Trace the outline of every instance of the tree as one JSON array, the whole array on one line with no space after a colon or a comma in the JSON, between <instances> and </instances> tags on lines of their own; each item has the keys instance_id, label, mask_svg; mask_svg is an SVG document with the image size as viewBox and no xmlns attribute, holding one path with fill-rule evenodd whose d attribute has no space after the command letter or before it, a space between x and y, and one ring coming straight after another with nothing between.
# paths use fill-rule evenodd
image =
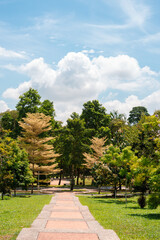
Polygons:
<instances>
[{"instance_id":1,"label":"tree","mask_svg":"<svg viewBox=\"0 0 160 240\"><path fill-rule=\"evenodd\" d=\"M37 175L44 174L48 175L49 173L53 173L58 170L55 169L57 165L56 163L55 165L55 158L59 155L54 153L53 146L48 142L54 139L52 138L54 137L42 137L44 133L50 130L51 128L50 123L51 117L47 116L42 113L27 113L27 117L22 119L19 123L23 130L23 135L20 139L26 149L28 153L29 159L29 161L31 165L31 169L33 173L33 176ZM33 192L33 183L32 185L32 194Z\"/></svg>"},{"instance_id":2,"label":"tree","mask_svg":"<svg viewBox=\"0 0 160 240\"><path fill-rule=\"evenodd\" d=\"M126 121L126 117L125 114L119 114L118 111L112 110L114 111L110 112L111 120L116 119L123 120L125 122Z\"/></svg>"},{"instance_id":3,"label":"tree","mask_svg":"<svg viewBox=\"0 0 160 240\"><path fill-rule=\"evenodd\" d=\"M19 144L14 140L8 137L5 137L4 139L0 141L0 190L2 193L2 198L3 200L3 195L8 192L13 188L16 194L16 188L20 186L25 186L26 188L28 184L33 181L32 173L31 172L29 168L28 157L27 153L17 145Z\"/></svg>"},{"instance_id":4,"label":"tree","mask_svg":"<svg viewBox=\"0 0 160 240\"><path fill-rule=\"evenodd\" d=\"M105 145L105 138L100 138L94 137L91 139L91 143L92 143L90 147L91 149L90 153L84 153L85 161L84 166L91 170L94 180L98 186L98 191L100 195L100 188L105 182L106 169L108 170L104 164L103 163L101 159L103 155L106 148Z\"/></svg>"},{"instance_id":5,"label":"tree","mask_svg":"<svg viewBox=\"0 0 160 240\"><path fill-rule=\"evenodd\" d=\"M77 183L78 185L79 173L80 169L82 166L83 161L84 163L84 158L83 153L86 151L87 145L88 136L87 138L87 132L84 125L84 121L77 118L74 119L68 119L67 122L68 136L67 140L68 139L70 151L69 152L69 161L71 168L71 177L72 179L71 190L73 190L74 176L74 172L77 171Z\"/></svg>"},{"instance_id":6,"label":"tree","mask_svg":"<svg viewBox=\"0 0 160 240\"><path fill-rule=\"evenodd\" d=\"M16 139L20 132L20 129L18 123L18 112L15 110L11 110L13 111L7 111L3 113L1 120L1 125L3 129L8 130L10 131L9 136L15 139Z\"/></svg>"},{"instance_id":7,"label":"tree","mask_svg":"<svg viewBox=\"0 0 160 240\"><path fill-rule=\"evenodd\" d=\"M23 117L26 117L26 113L31 112L29 113L34 113L38 112L38 109L40 105L41 104L40 99L41 98L37 91L37 90L30 88L30 89L18 98L20 99L17 105L16 104L16 108L19 113L19 117L18 117L20 121Z\"/></svg>"},{"instance_id":8,"label":"tree","mask_svg":"<svg viewBox=\"0 0 160 240\"><path fill-rule=\"evenodd\" d=\"M44 100L41 104L38 111L40 112L38 113L42 113L48 116L54 117L55 115L55 110L53 104L54 103L48 100Z\"/></svg>"},{"instance_id":9,"label":"tree","mask_svg":"<svg viewBox=\"0 0 160 240\"><path fill-rule=\"evenodd\" d=\"M109 130L108 126L110 121L110 115L107 114L106 111L105 107L102 106L102 104L100 104L98 100L92 100L94 101L89 101L86 103L84 103L81 116L80 116L82 120L83 118L85 122L85 126L87 129L91 129L92 131L91 137L95 136L99 137L103 137L107 135L109 135Z\"/></svg>"},{"instance_id":10,"label":"tree","mask_svg":"<svg viewBox=\"0 0 160 240\"><path fill-rule=\"evenodd\" d=\"M136 106L138 107L133 107L131 111L129 112L129 116L128 120L130 124L137 124L141 118L142 114L143 115L149 116L149 114L146 108L142 106Z\"/></svg>"}]
</instances>

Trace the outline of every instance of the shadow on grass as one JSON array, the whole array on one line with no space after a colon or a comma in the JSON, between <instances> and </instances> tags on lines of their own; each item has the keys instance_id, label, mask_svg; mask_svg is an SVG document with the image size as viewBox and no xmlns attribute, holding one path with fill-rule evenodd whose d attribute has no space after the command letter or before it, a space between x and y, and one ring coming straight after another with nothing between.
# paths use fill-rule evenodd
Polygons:
<instances>
[{"instance_id":1,"label":"shadow on grass","mask_svg":"<svg viewBox=\"0 0 160 240\"><path fill-rule=\"evenodd\" d=\"M122 205L126 205L126 202L125 201L113 199L112 201L112 199L108 200L106 198L106 201L102 200L103 199L96 198L97 202L104 203L108 203L106 204L110 203L108 204L115 204L113 203L120 205L121 204ZM135 203L135 201L131 200L127 200L127 204L131 203Z\"/></svg>"},{"instance_id":2,"label":"shadow on grass","mask_svg":"<svg viewBox=\"0 0 160 240\"><path fill-rule=\"evenodd\" d=\"M150 214L127 214L131 216L132 216L136 217L134 216L141 217L153 220L160 220L160 214L154 213L156 214L152 213Z\"/></svg>"}]
</instances>

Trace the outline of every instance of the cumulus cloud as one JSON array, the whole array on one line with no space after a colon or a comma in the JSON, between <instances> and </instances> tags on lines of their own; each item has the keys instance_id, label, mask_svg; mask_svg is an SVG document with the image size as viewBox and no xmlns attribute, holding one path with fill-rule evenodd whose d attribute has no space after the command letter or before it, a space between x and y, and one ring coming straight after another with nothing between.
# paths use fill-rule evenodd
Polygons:
<instances>
[{"instance_id":1,"label":"cumulus cloud","mask_svg":"<svg viewBox=\"0 0 160 240\"><path fill-rule=\"evenodd\" d=\"M18 88L9 88L1 95L5 98L9 98L18 100L19 96L29 89L31 86L32 88L32 85L30 81L29 82L25 82L21 84L20 84Z\"/></svg>"},{"instance_id":2,"label":"cumulus cloud","mask_svg":"<svg viewBox=\"0 0 160 240\"><path fill-rule=\"evenodd\" d=\"M7 58L15 58L24 59L25 57L24 53L18 53L14 51L5 49L5 48L0 47L0 57Z\"/></svg>"},{"instance_id":3,"label":"cumulus cloud","mask_svg":"<svg viewBox=\"0 0 160 240\"><path fill-rule=\"evenodd\" d=\"M9 108L6 103L2 100L0 100L0 112L4 112L9 109Z\"/></svg>"},{"instance_id":4,"label":"cumulus cloud","mask_svg":"<svg viewBox=\"0 0 160 240\"><path fill-rule=\"evenodd\" d=\"M153 114L155 110L159 110L160 108L159 95L160 97L160 90L159 90L157 91L156 91L146 97L142 99L139 99L137 96L133 95L130 96L126 98L124 102L120 101L121 100L108 101L104 103L104 105L107 109L109 111L117 110L121 113L125 113L128 117L129 112L131 111L133 107L138 106L143 106L147 108L150 114Z\"/></svg>"},{"instance_id":5,"label":"cumulus cloud","mask_svg":"<svg viewBox=\"0 0 160 240\"><path fill-rule=\"evenodd\" d=\"M124 109L130 109L132 105L136 103L138 104L140 100L135 96L131 92L143 90L143 88L156 90L160 86L157 78L158 74L146 66L142 68L138 64L137 60L126 55L118 55L120 56L106 58L101 56L91 59L85 54L81 52L76 53L74 52L70 52L58 62L55 70L49 65L45 63L43 58L39 58L17 68L10 66L10 70L19 72L28 75L30 81L20 84L16 89L12 88L8 89L3 93L3 97L17 99L19 95L28 90L29 86L38 90L43 99L48 99L53 101L56 109L57 118L63 120L69 117L70 114L74 111L80 112L83 103L89 100L98 99L98 96L106 91L119 90L129 92L131 96L123 103L119 101L111 101L106 103L111 107L118 106L122 113Z\"/></svg>"}]
</instances>

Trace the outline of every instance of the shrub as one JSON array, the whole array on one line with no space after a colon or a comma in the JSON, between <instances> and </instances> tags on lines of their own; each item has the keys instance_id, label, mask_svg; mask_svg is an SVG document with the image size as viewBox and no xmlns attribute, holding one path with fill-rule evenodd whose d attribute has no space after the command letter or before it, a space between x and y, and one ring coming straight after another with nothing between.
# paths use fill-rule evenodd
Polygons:
<instances>
[{"instance_id":1,"label":"shrub","mask_svg":"<svg viewBox=\"0 0 160 240\"><path fill-rule=\"evenodd\" d=\"M158 196L159 195L154 194L150 195L148 202L148 208L151 209L156 209L160 203L160 197Z\"/></svg>"},{"instance_id":2,"label":"shrub","mask_svg":"<svg viewBox=\"0 0 160 240\"><path fill-rule=\"evenodd\" d=\"M146 199L143 195L138 198L138 202L139 206L143 209L146 205Z\"/></svg>"}]
</instances>

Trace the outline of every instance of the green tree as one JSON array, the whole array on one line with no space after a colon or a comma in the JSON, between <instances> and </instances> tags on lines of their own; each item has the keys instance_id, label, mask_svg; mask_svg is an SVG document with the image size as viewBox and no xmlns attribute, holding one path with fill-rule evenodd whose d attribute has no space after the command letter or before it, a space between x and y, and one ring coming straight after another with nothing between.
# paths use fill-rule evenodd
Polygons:
<instances>
[{"instance_id":1,"label":"green tree","mask_svg":"<svg viewBox=\"0 0 160 240\"><path fill-rule=\"evenodd\" d=\"M20 132L20 129L18 123L18 112L15 110L11 110L13 111L7 111L2 114L1 123L2 128L6 130L9 130L9 136L15 139L16 139Z\"/></svg>"},{"instance_id":2,"label":"green tree","mask_svg":"<svg viewBox=\"0 0 160 240\"><path fill-rule=\"evenodd\" d=\"M54 103L48 100L44 100L41 104L38 111L39 111L39 112L52 117L55 117L55 110L53 104Z\"/></svg>"},{"instance_id":3,"label":"green tree","mask_svg":"<svg viewBox=\"0 0 160 240\"><path fill-rule=\"evenodd\" d=\"M77 179L79 179L79 173L83 163L84 163L84 158L83 153L86 151L87 145L88 136L87 138L87 132L84 125L84 121L76 118L74 119L68 119L67 122L68 135L68 140L70 149L69 156L69 160L71 171L72 184L71 185L71 190L73 190L74 176L75 172L77 172ZM78 180L77 183L78 185Z\"/></svg>"},{"instance_id":4,"label":"green tree","mask_svg":"<svg viewBox=\"0 0 160 240\"><path fill-rule=\"evenodd\" d=\"M29 168L28 157L27 153L17 145L19 144L14 140L8 137L5 137L4 139L0 141L0 190L2 193L2 200L4 194L11 191L12 188L16 193L16 188L24 185L26 188L28 184L33 181L32 173L31 172Z\"/></svg>"},{"instance_id":5,"label":"green tree","mask_svg":"<svg viewBox=\"0 0 160 240\"><path fill-rule=\"evenodd\" d=\"M38 112L39 106L41 105L40 98L41 98L37 91L37 90L30 88L30 89L18 98L20 99L16 106L17 111L19 112L19 116L18 119L20 120L24 117L26 117L27 112L34 113Z\"/></svg>"},{"instance_id":6,"label":"green tree","mask_svg":"<svg viewBox=\"0 0 160 240\"><path fill-rule=\"evenodd\" d=\"M143 114L144 115L149 116L148 110L144 107L142 106L136 106L138 107L133 107L131 111L130 110L129 115L128 122L131 124L137 124L140 120Z\"/></svg>"},{"instance_id":7,"label":"green tree","mask_svg":"<svg viewBox=\"0 0 160 240\"><path fill-rule=\"evenodd\" d=\"M84 119L85 123L85 127L92 130L91 133L92 133L90 137L96 136L99 137L103 137L110 134L110 132L108 127L110 120L110 115L106 113L106 109L100 104L98 100L92 100L94 101L89 101L86 103L84 103L81 116L80 115L81 119Z\"/></svg>"}]
</instances>

